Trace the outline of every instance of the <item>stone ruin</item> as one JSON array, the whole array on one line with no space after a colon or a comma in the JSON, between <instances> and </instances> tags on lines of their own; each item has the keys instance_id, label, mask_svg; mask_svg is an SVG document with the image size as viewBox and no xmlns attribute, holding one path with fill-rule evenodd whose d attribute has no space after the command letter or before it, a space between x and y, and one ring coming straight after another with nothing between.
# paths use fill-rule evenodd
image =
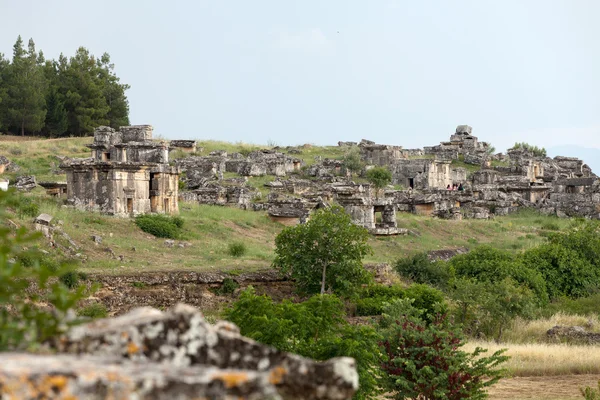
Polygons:
<instances>
[{"instance_id":1,"label":"stone ruin","mask_svg":"<svg viewBox=\"0 0 600 400\"><path fill-rule=\"evenodd\" d=\"M406 212L448 219L475 218L485 219L495 215L505 215L524 207L533 207L548 215L600 218L600 180L582 160L570 157L539 157L522 148L511 149L505 154L491 154L489 143L480 142L469 125L459 125L448 141L421 149L405 149L401 146L383 145L366 140L359 142L338 142L341 147L357 147L362 160L366 165L361 174L373 166L386 166L392 173L392 184L398 186L377 193L367 184L355 183L342 160L315 157L315 162L307 166L297 155L303 152L293 147L265 149L244 154L214 151L206 156L188 156L175 161L175 166L169 165L169 150L176 148L194 149L195 141L156 142L152 140L152 126L143 125L122 127L117 131L108 127L99 127L94 133L94 142L88 146L92 151L91 157L84 159L62 159L60 167L67 175L67 182L40 182L50 196L66 196L70 204L81 209L122 216L130 216L149 212L178 213L178 200L214 205L230 206L267 212L272 219L288 224L304 222L315 209L336 202L344 206L358 224L375 234L387 235L407 233L396 225L396 212ZM265 184L271 194L267 195L248 184L248 178L265 175L274 176L275 180ZM36 188L35 176L17 177L15 186L22 191ZM187 190L179 193L179 172ZM460 183L463 191L446 190ZM0 165L14 165L4 158L0 158ZM475 171L464 168L465 164L474 166Z\"/></svg>"},{"instance_id":2,"label":"stone ruin","mask_svg":"<svg viewBox=\"0 0 600 400\"><path fill-rule=\"evenodd\" d=\"M67 173L67 192L68 202L77 208L90 211L99 211L103 213L120 216L132 216L152 212L173 214L178 212L178 183L179 171L178 167L169 165L168 148L167 143L158 143L152 140L152 127L147 125L121 127L118 131L105 126L97 128L94 133L94 142L88 146L92 151L91 157L83 159L65 159L59 167Z\"/></svg>"},{"instance_id":3,"label":"stone ruin","mask_svg":"<svg viewBox=\"0 0 600 400\"><path fill-rule=\"evenodd\" d=\"M172 150L180 150L187 153L195 153L198 151L196 141L194 140L171 140L169 143L169 149ZM201 148L200 151L202 150Z\"/></svg>"},{"instance_id":4,"label":"stone ruin","mask_svg":"<svg viewBox=\"0 0 600 400\"><path fill-rule=\"evenodd\" d=\"M296 355L283 352L241 336L235 324L222 321L212 325L206 322L200 312L193 307L180 304L165 312L148 307L136 309L116 318L98 320L73 328L61 338L51 343L53 354L0 353L0 397L4 399L88 399L127 398L162 399L296 399L351 399L358 387L358 376L354 359L345 357L316 362Z\"/></svg>"}]
</instances>

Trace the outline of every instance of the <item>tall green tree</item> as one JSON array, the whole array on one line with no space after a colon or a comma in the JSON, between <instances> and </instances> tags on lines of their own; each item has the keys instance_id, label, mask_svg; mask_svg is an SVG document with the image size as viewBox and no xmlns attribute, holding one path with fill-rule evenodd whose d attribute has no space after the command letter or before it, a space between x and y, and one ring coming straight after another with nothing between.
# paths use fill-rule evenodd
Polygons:
<instances>
[{"instance_id":1,"label":"tall green tree","mask_svg":"<svg viewBox=\"0 0 600 400\"><path fill-rule=\"evenodd\" d=\"M5 58L3 53L0 53L0 129L4 127L6 119L6 112L5 110L7 102L7 83L6 81L7 77L8 69L10 65L9 61Z\"/></svg>"},{"instance_id":2,"label":"tall green tree","mask_svg":"<svg viewBox=\"0 0 600 400\"><path fill-rule=\"evenodd\" d=\"M44 125L46 112L45 105L45 96L47 84L42 68L45 61L41 52L37 53L32 39L29 40L27 51L23 47L23 39L19 36L13 48L13 58L7 74L7 113L8 125L19 130L24 137L26 131L34 133L40 131Z\"/></svg>"},{"instance_id":3,"label":"tall green tree","mask_svg":"<svg viewBox=\"0 0 600 400\"><path fill-rule=\"evenodd\" d=\"M107 115L110 110L104 95L104 83L101 78L99 68L95 58L86 48L81 46L66 64L64 57L59 58L58 64L60 79L59 91L64 99L69 121L69 132L77 136L84 136L92 133L95 128L101 125L108 125Z\"/></svg>"},{"instance_id":4,"label":"tall green tree","mask_svg":"<svg viewBox=\"0 0 600 400\"><path fill-rule=\"evenodd\" d=\"M45 123L45 130L49 137L60 137L68 130L68 115L63 101L56 88L52 88L49 92L46 100L47 108Z\"/></svg>"},{"instance_id":5,"label":"tall green tree","mask_svg":"<svg viewBox=\"0 0 600 400\"><path fill-rule=\"evenodd\" d=\"M98 64L99 68L100 77L103 82L103 93L109 110L106 116L109 126L116 129L121 126L125 126L129 125L129 104L125 93L130 87L129 85L120 83L120 79L114 74L114 64L110 62L110 57L108 53L104 53L100 59Z\"/></svg>"},{"instance_id":6,"label":"tall green tree","mask_svg":"<svg viewBox=\"0 0 600 400\"><path fill-rule=\"evenodd\" d=\"M369 235L365 228L355 225L342 207L334 206L330 208L318 210L307 223L284 229L275 239L276 255L273 265L283 273L290 274L296 280L296 284L301 292L324 294L326 290L342 293L350 293L357 285L368 282L370 275L363 267L362 260L367 254L371 254L372 250L367 242Z\"/></svg>"}]
</instances>

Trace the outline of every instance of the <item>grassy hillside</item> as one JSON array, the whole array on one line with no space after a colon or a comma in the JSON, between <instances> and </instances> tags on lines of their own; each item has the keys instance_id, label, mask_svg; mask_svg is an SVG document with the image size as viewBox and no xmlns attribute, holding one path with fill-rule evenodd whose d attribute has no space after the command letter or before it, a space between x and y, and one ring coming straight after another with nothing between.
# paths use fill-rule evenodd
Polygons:
<instances>
[{"instance_id":1,"label":"grassy hillside","mask_svg":"<svg viewBox=\"0 0 600 400\"><path fill-rule=\"evenodd\" d=\"M55 222L62 221L63 230L81 247L78 251L83 261L82 268L91 271L103 271L109 273L121 273L157 270L244 270L268 267L273 257L274 238L285 226L270 220L266 213L240 210L235 208L180 203L181 217L185 220L183 237L173 248L167 247L164 240L142 232L132 220L82 212L61 206L61 203L47 197L42 189L38 188L28 195L38 199L40 210L53 216ZM424 251L491 244L498 248L518 251L532 247L544 241L544 232L565 228L570 221L540 215L532 210L505 217L499 217L492 221L472 220L453 221L433 219L406 213L398 213L398 225L411 231L411 235L390 237L372 237L370 241L375 253L366 258L366 262L389 262ZM91 138L76 138L22 141L0 140L0 152L21 167L20 173L7 175L34 174L39 180L65 180L64 175L55 173L59 162L56 156L87 157L90 153L84 145L91 142ZM298 146L304 152L300 156L308 163L316 157L341 157L345 151L342 147ZM231 151L253 150L261 147L239 143L235 144L213 141L202 141L197 144L204 149L201 154L220 149ZM243 243L248 251L241 257L230 256L228 249L231 243ZM21 225L32 225L31 218L14 215L14 221ZM255 177L257 187L275 177ZM103 239L101 244L95 244L91 239L92 235L100 235ZM41 247L48 247L47 239L42 239Z\"/></svg>"},{"instance_id":2,"label":"grassy hillside","mask_svg":"<svg viewBox=\"0 0 600 400\"><path fill-rule=\"evenodd\" d=\"M141 231L132 220L79 211L61 206L60 202L47 198L43 190L37 189L28 196L37 197L40 210L53 216L55 222L62 221L63 230L79 245L80 258L87 260L81 265L85 270L121 273L147 271L191 270L198 271L224 270L237 271L268 267L273 257L274 237L285 227L279 223L271 221L265 212L255 212L226 207L181 203L180 208L184 223L182 239L176 242L174 247L167 247L164 239L160 239ZM423 251L491 244L495 247L515 251L526 249L543 242L545 232L566 227L570 222L525 211L520 213L490 221L476 220L449 221L408 214L398 214L398 224L411 230L412 234L404 236L382 237L371 237L370 242L375 254L367 257L366 262L388 262ZM243 243L248 250L242 257L235 257L229 254L229 246L233 243ZM15 213L13 221L21 225L32 225L31 218ZM96 245L91 238L94 234L102 237L102 243ZM41 239L42 248L48 247L47 239Z\"/></svg>"}]
</instances>

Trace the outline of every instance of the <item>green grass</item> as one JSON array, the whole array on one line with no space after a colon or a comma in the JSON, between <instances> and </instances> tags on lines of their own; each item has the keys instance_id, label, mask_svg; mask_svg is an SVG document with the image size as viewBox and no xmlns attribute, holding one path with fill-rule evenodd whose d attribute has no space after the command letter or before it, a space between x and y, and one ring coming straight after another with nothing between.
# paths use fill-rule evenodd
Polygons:
<instances>
[{"instance_id":1,"label":"green grass","mask_svg":"<svg viewBox=\"0 0 600 400\"><path fill-rule=\"evenodd\" d=\"M59 201L46 197L42 190L37 190L27 195L39 203L39 210L53 216L55 221L62 220L64 231L81 247L77 251L85 261L79 269L89 272L101 271L110 274L137 273L141 271L172 271L176 270L209 271L249 271L269 267L274 257L274 239L285 226L273 221L263 212L256 212L227 207L180 203L180 216L184 221L180 240L172 247L167 247L165 241L144 232L136 226L133 220L84 212L62 207ZM542 215L532 210L524 210L515 214L490 220L442 220L406 213L398 213L397 218L399 227L408 229L417 234L385 237L371 237L369 241L374 250L374 254L366 258L365 262L389 262L425 251L490 244L498 248L516 252L523 251L545 242L546 232L566 229L575 221ZM239 256L230 254L229 245L235 242L243 243L247 251ZM32 218L24 216L20 219L15 210L14 221L21 225L32 227ZM40 247L52 252L58 258L68 255L49 249L47 239L40 239ZM56 234L54 239L60 246L69 247L68 240ZM91 239L91 235L100 235L104 238L100 245L95 245ZM116 257L112 256L108 248L112 250Z\"/></svg>"},{"instance_id":2,"label":"green grass","mask_svg":"<svg viewBox=\"0 0 600 400\"><path fill-rule=\"evenodd\" d=\"M0 154L3 154L20 167L20 171L13 173L6 173L2 175L9 178L13 182L16 177L20 175L35 175L38 182L43 181L66 181L66 175L62 173L54 174L53 170L58 172L58 167L60 160L55 156L82 157L89 157L92 151L84 145L92 142L92 138L88 137L76 138L30 140L21 142L13 141L0 141Z\"/></svg>"},{"instance_id":3,"label":"green grass","mask_svg":"<svg viewBox=\"0 0 600 400\"><path fill-rule=\"evenodd\" d=\"M468 164L463 161L459 159L454 159L456 160L452 160L451 165L453 168L462 167L460 168L465 168L467 171L467 175L468 177L474 173L482 169L479 165Z\"/></svg>"}]
</instances>

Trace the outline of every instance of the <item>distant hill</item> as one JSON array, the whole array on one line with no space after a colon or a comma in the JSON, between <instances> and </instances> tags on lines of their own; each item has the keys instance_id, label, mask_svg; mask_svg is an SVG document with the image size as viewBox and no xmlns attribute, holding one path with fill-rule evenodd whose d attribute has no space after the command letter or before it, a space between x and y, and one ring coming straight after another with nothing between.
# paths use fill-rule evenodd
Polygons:
<instances>
[{"instance_id":1,"label":"distant hill","mask_svg":"<svg viewBox=\"0 0 600 400\"><path fill-rule=\"evenodd\" d=\"M587 165L591 167L596 176L600 174L600 149L596 148L588 148L575 145L563 145L561 146L556 146L547 148L547 155L550 157L560 156L577 157L583 160Z\"/></svg>"}]
</instances>

